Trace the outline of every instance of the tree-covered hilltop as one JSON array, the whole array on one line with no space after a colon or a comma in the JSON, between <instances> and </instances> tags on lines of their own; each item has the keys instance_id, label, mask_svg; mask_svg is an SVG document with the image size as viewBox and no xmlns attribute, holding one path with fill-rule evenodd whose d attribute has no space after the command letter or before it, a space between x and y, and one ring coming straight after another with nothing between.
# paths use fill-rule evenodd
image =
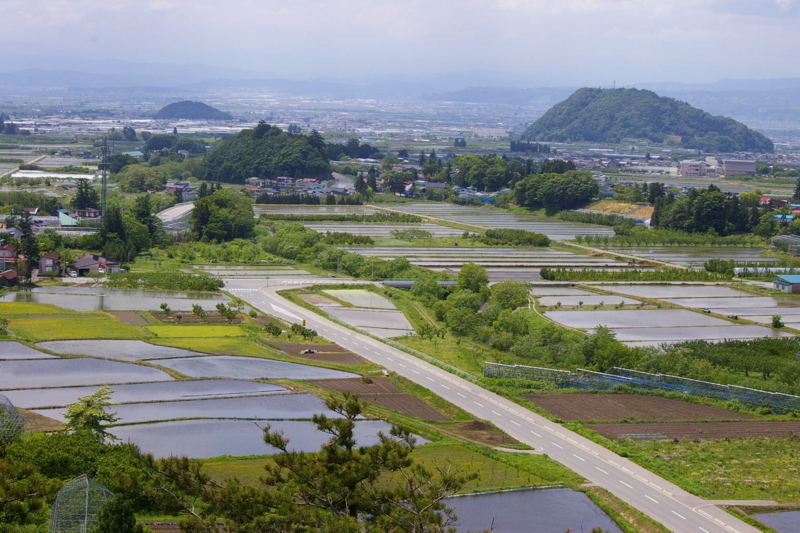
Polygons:
<instances>
[{"instance_id":1,"label":"tree-covered hilltop","mask_svg":"<svg viewBox=\"0 0 800 533\"><path fill-rule=\"evenodd\" d=\"M154 117L156 119L193 119L216 120L231 120L233 116L229 113L223 112L204 103L191 101L186 100L169 104L161 109Z\"/></svg>"},{"instance_id":2,"label":"tree-covered hilltop","mask_svg":"<svg viewBox=\"0 0 800 533\"><path fill-rule=\"evenodd\" d=\"M556 105L526 129L520 139L524 141L551 141L558 142L573 141L620 142L624 139L646 139L658 143L676 140L684 148L716 152L752 151L769 152L773 151L773 143L765 136L730 118L711 115L686 103L668 97L660 97L652 91L633 89L603 89L581 88L566 100Z\"/></svg>"},{"instance_id":3,"label":"tree-covered hilltop","mask_svg":"<svg viewBox=\"0 0 800 533\"><path fill-rule=\"evenodd\" d=\"M325 143L321 136L315 131L308 136L300 134L289 134L277 127L270 126L262 121L253 129L246 129L219 144L206 156L204 163L206 180L243 184L249 177L272 178L279 176L314 178L327 178L331 172Z\"/></svg>"}]
</instances>

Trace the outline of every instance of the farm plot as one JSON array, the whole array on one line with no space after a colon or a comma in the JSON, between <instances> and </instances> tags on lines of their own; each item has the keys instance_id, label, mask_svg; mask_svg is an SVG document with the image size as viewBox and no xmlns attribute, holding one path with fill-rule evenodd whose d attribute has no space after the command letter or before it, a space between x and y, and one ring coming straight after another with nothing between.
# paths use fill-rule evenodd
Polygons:
<instances>
[{"instance_id":1,"label":"farm plot","mask_svg":"<svg viewBox=\"0 0 800 533\"><path fill-rule=\"evenodd\" d=\"M529 290L530 294L537 297L542 296L594 296L596 293L584 290L564 287L555 286L551 287L536 285Z\"/></svg>"},{"instance_id":2,"label":"farm plot","mask_svg":"<svg viewBox=\"0 0 800 533\"><path fill-rule=\"evenodd\" d=\"M368 206L358 206L298 205L262 204L255 204L253 207L255 215L266 214L308 215L356 215L383 213L383 210Z\"/></svg>"},{"instance_id":3,"label":"farm plot","mask_svg":"<svg viewBox=\"0 0 800 533\"><path fill-rule=\"evenodd\" d=\"M294 268L289 266L271 265L260 266L258 265L242 266L212 265L193 265L193 267L211 276L219 278L253 279L264 278L294 278L298 277L309 278L317 278L318 276L310 274L308 271Z\"/></svg>"},{"instance_id":4,"label":"farm plot","mask_svg":"<svg viewBox=\"0 0 800 533\"><path fill-rule=\"evenodd\" d=\"M175 400L192 400L212 398L288 393L288 389L268 383L225 379L207 379L118 385L112 386L111 401L119 403L153 402ZM28 409L55 407L63 407L96 391L98 387L62 387L43 389L29 389L3 392L16 406Z\"/></svg>"},{"instance_id":5,"label":"farm plot","mask_svg":"<svg viewBox=\"0 0 800 533\"><path fill-rule=\"evenodd\" d=\"M768 337L780 337L793 336L792 334L761 326L738 326L734 325L719 327L715 326L701 327L657 328L641 328L615 329L617 339L621 341L646 341L659 342L670 341L674 342L690 340L707 340L750 339ZM588 332L594 333L593 329Z\"/></svg>"},{"instance_id":6,"label":"farm plot","mask_svg":"<svg viewBox=\"0 0 800 533\"><path fill-rule=\"evenodd\" d=\"M463 234L463 230L432 224L421 223L413 224L366 224L337 222L333 222L315 223L303 224L308 228L323 234L327 232L342 232L373 237L392 237L392 232L398 230L402 231L409 230L422 230L430 233L432 237L458 237Z\"/></svg>"},{"instance_id":7,"label":"farm plot","mask_svg":"<svg viewBox=\"0 0 800 533\"><path fill-rule=\"evenodd\" d=\"M342 307L342 304L324 296L320 294L309 293L307 294L298 294L298 297L302 300L310 304L321 308L330 307Z\"/></svg>"},{"instance_id":8,"label":"farm plot","mask_svg":"<svg viewBox=\"0 0 800 533\"><path fill-rule=\"evenodd\" d=\"M678 264L695 268L703 268L703 264L710 259L733 260L739 262L773 262L779 259L761 256L762 248L736 247L702 247L660 246L632 247L610 247L599 247L613 253L621 253L658 261Z\"/></svg>"},{"instance_id":9,"label":"farm plot","mask_svg":"<svg viewBox=\"0 0 800 533\"><path fill-rule=\"evenodd\" d=\"M420 247L353 247L339 247L343 250L356 253L366 257L374 257L389 260L404 256L411 264L437 271L456 274L465 263L472 262L486 268L490 281L521 280L542 280L539 273L542 267L559 268L595 268L605 270L623 268L622 264L611 259L575 254L570 252L545 248L477 248L445 247L430 248Z\"/></svg>"},{"instance_id":10,"label":"farm plot","mask_svg":"<svg viewBox=\"0 0 800 533\"><path fill-rule=\"evenodd\" d=\"M416 215L434 217L462 224L473 225L485 228L501 228L520 229L544 234L555 240L569 240L574 239L576 235L614 235L613 229L606 227L562 221L554 218L541 217L533 215L522 215L508 213L493 209L468 206L460 206L449 204L403 204L392 208L396 210Z\"/></svg>"},{"instance_id":11,"label":"farm plot","mask_svg":"<svg viewBox=\"0 0 800 533\"><path fill-rule=\"evenodd\" d=\"M754 295L728 287L718 285L684 284L656 285L652 284L644 285L621 285L603 286L603 289L625 295L644 298L660 299L673 298L716 298L739 297L750 297Z\"/></svg>"},{"instance_id":12,"label":"farm plot","mask_svg":"<svg viewBox=\"0 0 800 533\"><path fill-rule=\"evenodd\" d=\"M543 306L554 306L560 304L566 306L580 306L585 305L589 306L596 305L615 305L619 304L628 305L635 305L641 303L640 301L625 297L591 294L587 296L550 296L537 298L538 303Z\"/></svg>"},{"instance_id":13,"label":"farm plot","mask_svg":"<svg viewBox=\"0 0 800 533\"><path fill-rule=\"evenodd\" d=\"M281 343L274 342L270 343L279 349L297 358L320 362L346 365L359 364L367 364L367 361L354 353L338 345L303 344Z\"/></svg>"},{"instance_id":14,"label":"farm plot","mask_svg":"<svg viewBox=\"0 0 800 533\"><path fill-rule=\"evenodd\" d=\"M371 291L364 289L343 289L339 290L325 290L324 292L334 297L360 308L391 309L396 309L396 307L391 301L384 297Z\"/></svg>"},{"instance_id":15,"label":"farm plot","mask_svg":"<svg viewBox=\"0 0 800 533\"><path fill-rule=\"evenodd\" d=\"M389 338L415 334L415 330L403 313L395 310L351 308L328 308L327 312L339 320L347 324L360 329L381 338Z\"/></svg>"},{"instance_id":16,"label":"farm plot","mask_svg":"<svg viewBox=\"0 0 800 533\"><path fill-rule=\"evenodd\" d=\"M0 344L0 360L31 359L49 359L55 358L57 357L37 350L20 343L11 341L2 341Z\"/></svg>"},{"instance_id":17,"label":"farm plot","mask_svg":"<svg viewBox=\"0 0 800 533\"><path fill-rule=\"evenodd\" d=\"M346 378L357 377L353 374L324 368L279 361L247 357L225 356L212 356L175 359L163 359L158 361L159 365L176 371L189 377L224 377L236 379L307 379Z\"/></svg>"},{"instance_id":18,"label":"farm plot","mask_svg":"<svg viewBox=\"0 0 800 533\"><path fill-rule=\"evenodd\" d=\"M61 354L72 354L127 361L198 356L203 354L175 348L153 345L143 341L135 340L74 340L72 341L53 341L37 343L39 347Z\"/></svg>"},{"instance_id":19,"label":"farm plot","mask_svg":"<svg viewBox=\"0 0 800 533\"><path fill-rule=\"evenodd\" d=\"M388 408L418 418L433 420L449 420L445 416L419 398L409 394L405 394L392 383L384 379L372 379L370 384L360 379L349 379L345 380L321 380L311 381L311 383L323 388L336 392L349 392L357 394L366 402Z\"/></svg>"},{"instance_id":20,"label":"farm plot","mask_svg":"<svg viewBox=\"0 0 800 533\"><path fill-rule=\"evenodd\" d=\"M95 359L82 358L80 359L59 359L4 361L0 363L0 389L17 389L60 386L103 385L107 384L164 381L170 381L174 378L159 370L139 365Z\"/></svg>"},{"instance_id":21,"label":"farm plot","mask_svg":"<svg viewBox=\"0 0 800 533\"><path fill-rule=\"evenodd\" d=\"M755 419L750 415L728 411L720 408L653 396L612 394L527 394L524 398L562 419L567 420L613 421L625 419L660 421L685 420L710 420Z\"/></svg>"},{"instance_id":22,"label":"farm plot","mask_svg":"<svg viewBox=\"0 0 800 533\"><path fill-rule=\"evenodd\" d=\"M706 440L710 439L767 437L791 439L800 432L800 422L766 422L752 421L750 422L687 422L620 424L590 424L586 427L612 440L627 439L641 440L658 439L693 439Z\"/></svg>"}]
</instances>

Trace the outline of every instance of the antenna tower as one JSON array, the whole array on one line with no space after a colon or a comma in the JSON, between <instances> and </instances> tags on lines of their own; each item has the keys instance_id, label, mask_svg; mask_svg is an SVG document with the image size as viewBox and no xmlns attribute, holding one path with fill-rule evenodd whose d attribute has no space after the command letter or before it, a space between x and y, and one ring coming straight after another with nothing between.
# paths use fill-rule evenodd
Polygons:
<instances>
[{"instance_id":1,"label":"antenna tower","mask_svg":"<svg viewBox=\"0 0 800 533\"><path fill-rule=\"evenodd\" d=\"M101 176L102 180L101 189L101 217L105 217L107 205L107 171L109 164L110 151L108 141L108 136L105 136L101 149L102 162L101 165Z\"/></svg>"}]
</instances>

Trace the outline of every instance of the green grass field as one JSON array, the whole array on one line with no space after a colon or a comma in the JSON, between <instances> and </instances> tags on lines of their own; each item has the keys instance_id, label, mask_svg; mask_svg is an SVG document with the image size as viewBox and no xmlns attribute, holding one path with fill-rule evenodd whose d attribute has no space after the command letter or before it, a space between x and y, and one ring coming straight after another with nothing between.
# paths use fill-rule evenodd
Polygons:
<instances>
[{"instance_id":1,"label":"green grass field","mask_svg":"<svg viewBox=\"0 0 800 533\"><path fill-rule=\"evenodd\" d=\"M8 330L23 340L31 341L85 339L141 339L147 336L140 328L120 322L106 315L91 314L87 316L79 313L71 312L76 316L69 318L35 318L11 319Z\"/></svg>"},{"instance_id":2,"label":"green grass field","mask_svg":"<svg viewBox=\"0 0 800 533\"><path fill-rule=\"evenodd\" d=\"M29 303L4 302L0 304L0 313L7 318L31 316L43 316L72 315L76 312L64 308L49 304Z\"/></svg>"},{"instance_id":3,"label":"green grass field","mask_svg":"<svg viewBox=\"0 0 800 533\"><path fill-rule=\"evenodd\" d=\"M146 329L155 335L162 338L204 338L227 337L238 337L246 335L245 331L239 326L233 325L189 325L183 326L156 325L152 326L147 326Z\"/></svg>"}]
</instances>

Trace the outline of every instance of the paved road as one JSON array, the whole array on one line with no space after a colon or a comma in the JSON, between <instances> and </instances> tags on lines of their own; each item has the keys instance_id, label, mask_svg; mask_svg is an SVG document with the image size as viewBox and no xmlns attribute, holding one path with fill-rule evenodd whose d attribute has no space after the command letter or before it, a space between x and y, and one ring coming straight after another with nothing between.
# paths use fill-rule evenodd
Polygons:
<instances>
[{"instance_id":1,"label":"paved road","mask_svg":"<svg viewBox=\"0 0 800 533\"><path fill-rule=\"evenodd\" d=\"M156 216L163 222L169 222L174 220L183 216L192 210L194 206L194 202L186 202L184 203L180 203L156 213Z\"/></svg>"},{"instance_id":2,"label":"paved road","mask_svg":"<svg viewBox=\"0 0 800 533\"><path fill-rule=\"evenodd\" d=\"M303 284L298 280L262 280L226 280L227 290L264 312L294 322L306 321L308 326L324 337L424 387L479 418L490 421L516 439L543 451L555 460L595 484L604 488L676 533L758 533L757 529L737 519L711 503L696 497L628 460L613 453L603 447L508 400L404 352L337 324L280 297L275 291ZM341 280L308 280L305 284L341 283Z\"/></svg>"}]
</instances>

